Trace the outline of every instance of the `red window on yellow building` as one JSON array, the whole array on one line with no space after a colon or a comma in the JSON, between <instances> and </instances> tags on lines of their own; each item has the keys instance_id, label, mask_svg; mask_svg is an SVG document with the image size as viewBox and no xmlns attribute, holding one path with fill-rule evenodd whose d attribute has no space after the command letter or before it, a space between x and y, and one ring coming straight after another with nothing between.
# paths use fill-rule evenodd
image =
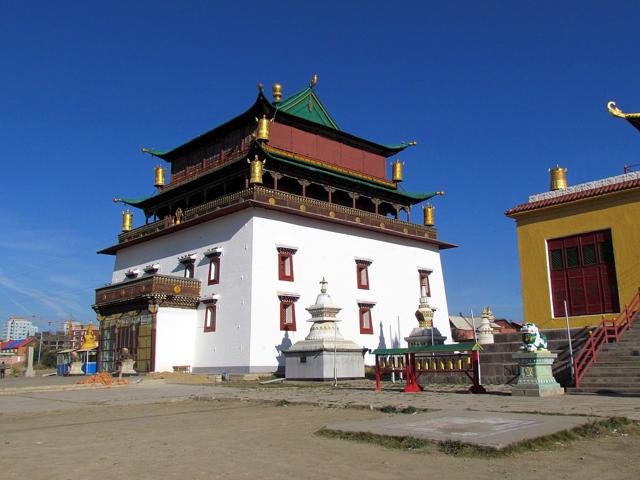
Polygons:
<instances>
[{"instance_id":1,"label":"red window on yellow building","mask_svg":"<svg viewBox=\"0 0 640 480\"><path fill-rule=\"evenodd\" d=\"M619 312L619 306L615 264L610 230L594 232L547 241L553 314L555 318L565 316L564 304L566 300L568 316L591 315Z\"/></svg>"}]
</instances>

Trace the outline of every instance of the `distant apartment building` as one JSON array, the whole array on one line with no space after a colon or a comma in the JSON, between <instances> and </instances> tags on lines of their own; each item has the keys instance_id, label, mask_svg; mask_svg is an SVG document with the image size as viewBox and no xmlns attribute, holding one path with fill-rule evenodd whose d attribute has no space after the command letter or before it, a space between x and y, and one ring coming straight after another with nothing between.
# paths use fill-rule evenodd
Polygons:
<instances>
[{"instance_id":1,"label":"distant apartment building","mask_svg":"<svg viewBox=\"0 0 640 480\"><path fill-rule=\"evenodd\" d=\"M12 316L6 321L2 330L1 338L4 340L19 340L36 335L38 331L38 327L34 325L31 321L23 317Z\"/></svg>"}]
</instances>

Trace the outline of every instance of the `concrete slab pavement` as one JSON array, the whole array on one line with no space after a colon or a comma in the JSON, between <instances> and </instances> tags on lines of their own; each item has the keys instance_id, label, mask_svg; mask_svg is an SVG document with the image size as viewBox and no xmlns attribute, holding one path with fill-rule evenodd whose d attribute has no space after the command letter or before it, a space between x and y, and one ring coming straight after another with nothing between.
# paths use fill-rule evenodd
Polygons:
<instances>
[{"instance_id":1,"label":"concrete slab pavement","mask_svg":"<svg viewBox=\"0 0 640 480\"><path fill-rule=\"evenodd\" d=\"M556 416L504 413L480 413L465 411L448 411L446 412L431 412L412 415L399 415L381 419L339 423L328 425L326 429L340 432L363 433L395 437L409 437L435 441L456 441L500 450L520 441L538 438L577 427L589 422L588 417L570 416Z\"/></svg>"}]
</instances>

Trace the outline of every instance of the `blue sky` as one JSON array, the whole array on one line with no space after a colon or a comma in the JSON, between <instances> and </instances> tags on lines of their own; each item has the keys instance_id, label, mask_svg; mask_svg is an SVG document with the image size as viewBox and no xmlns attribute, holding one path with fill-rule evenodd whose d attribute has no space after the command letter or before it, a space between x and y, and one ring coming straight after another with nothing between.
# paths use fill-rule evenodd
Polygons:
<instances>
[{"instance_id":1,"label":"blue sky","mask_svg":"<svg viewBox=\"0 0 640 480\"><path fill-rule=\"evenodd\" d=\"M257 83L282 82L285 96L304 87L315 72L320 76L316 92L342 129L384 144L417 139L419 145L398 156L407 163L405 188L416 191L445 190L447 195L436 199L436 221L442 239L461 246L442 254L450 313L465 312L490 304L497 315L522 319L520 280L514 222L502 214L507 209L548 188L547 168L558 163L568 168L571 184L622 173L623 164L639 162L640 135L629 125L606 115L606 101L615 99L623 110L640 111L640 67L637 55L638 2L384 2L161 2L0 2L0 140L3 170L0 192L0 322L12 314L34 316L40 325L63 320L69 313L84 322L92 318L93 289L109 281L114 259L94 252L117 241L122 207L111 202L115 196L140 196L152 193L154 160L140 153L140 147L172 148L245 110L255 100Z\"/></svg>"}]
</instances>

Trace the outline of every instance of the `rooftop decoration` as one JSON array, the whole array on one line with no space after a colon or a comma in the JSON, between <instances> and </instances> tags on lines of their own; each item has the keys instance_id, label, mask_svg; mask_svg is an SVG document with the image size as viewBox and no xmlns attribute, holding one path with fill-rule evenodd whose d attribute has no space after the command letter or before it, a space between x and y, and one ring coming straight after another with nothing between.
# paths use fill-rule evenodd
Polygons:
<instances>
[{"instance_id":1,"label":"rooftop decoration","mask_svg":"<svg viewBox=\"0 0 640 480\"><path fill-rule=\"evenodd\" d=\"M614 117L626 119L627 121L637 129L640 130L640 113L625 113L618 107L614 101L610 101L607 105L608 112Z\"/></svg>"}]
</instances>

